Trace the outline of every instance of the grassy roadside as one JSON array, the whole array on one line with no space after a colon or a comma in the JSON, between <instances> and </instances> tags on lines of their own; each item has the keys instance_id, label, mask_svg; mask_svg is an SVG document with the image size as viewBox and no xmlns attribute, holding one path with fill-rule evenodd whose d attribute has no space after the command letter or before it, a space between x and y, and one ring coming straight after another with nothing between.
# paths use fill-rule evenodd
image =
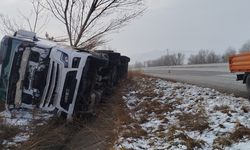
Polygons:
<instances>
[{"instance_id":1,"label":"grassy roadside","mask_svg":"<svg viewBox=\"0 0 250 150\"><path fill-rule=\"evenodd\" d=\"M175 149L180 146L185 149L192 149L208 147L212 149L221 149L239 142L245 139L250 139L250 129L242 122L231 120L243 114L244 116L250 112L250 107L241 104L238 106L233 105L238 101L231 96L233 104L229 103L218 103L217 97L222 97L223 102L227 100L223 95L215 91L178 83L165 81L147 76L138 71L136 72L130 72L127 79L120 82L113 95L109 97L105 97L102 103L97 107L95 116L87 116L81 119L76 119L72 122L65 122L65 120L53 118L46 125L36 128L34 133L28 141L16 149L40 149L44 150L55 149L61 149L70 150L78 149L99 150L132 149L136 147L127 147L126 145L136 146L138 143L140 148L171 149ZM214 139L213 138L209 144L204 136L213 135ZM211 119L212 116L216 116L216 119ZM233 126L227 130L228 125ZM214 102L215 104L208 102Z\"/></svg>"},{"instance_id":2,"label":"grassy roadside","mask_svg":"<svg viewBox=\"0 0 250 150\"><path fill-rule=\"evenodd\" d=\"M22 130L17 127L8 125L1 123L3 122L3 118L0 117L0 144L1 142L2 144L4 140L8 140L14 137L19 133L22 132L20 131ZM0 112L4 111L5 109L5 103L2 101L0 101ZM3 149L3 145L1 144L0 147L0 149Z\"/></svg>"}]
</instances>

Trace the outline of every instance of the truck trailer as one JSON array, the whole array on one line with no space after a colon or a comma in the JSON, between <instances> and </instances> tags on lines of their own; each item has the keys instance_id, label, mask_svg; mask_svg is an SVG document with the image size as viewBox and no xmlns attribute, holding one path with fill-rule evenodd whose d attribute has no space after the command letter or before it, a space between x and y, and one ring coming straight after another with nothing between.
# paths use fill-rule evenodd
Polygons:
<instances>
[{"instance_id":1,"label":"truck trailer","mask_svg":"<svg viewBox=\"0 0 250 150\"><path fill-rule=\"evenodd\" d=\"M229 57L229 67L231 72L233 73L237 73L237 80L240 81L240 80L244 83L242 84L246 84L246 87L249 93L250 93L250 52L245 52L245 53L233 55Z\"/></svg>"},{"instance_id":2,"label":"truck trailer","mask_svg":"<svg viewBox=\"0 0 250 150\"><path fill-rule=\"evenodd\" d=\"M75 115L79 115L93 112L95 106L100 102L103 95L110 94L119 80L127 74L128 64L130 60L129 58L113 51L107 51L103 50L90 52L90 51L77 49L51 41L37 37L35 33L22 30L18 30L13 36L6 36L2 39L0 47L0 63L1 67L0 80L0 100L5 101L6 107L8 110L24 108L29 109L39 108L46 111L56 112L59 115L65 116L67 119L71 119Z\"/></svg>"}]
</instances>

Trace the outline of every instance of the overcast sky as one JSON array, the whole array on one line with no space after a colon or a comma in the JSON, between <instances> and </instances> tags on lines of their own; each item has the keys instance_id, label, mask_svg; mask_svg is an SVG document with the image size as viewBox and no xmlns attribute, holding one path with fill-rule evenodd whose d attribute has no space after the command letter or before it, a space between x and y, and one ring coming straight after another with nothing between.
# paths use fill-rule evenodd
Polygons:
<instances>
[{"instance_id":1,"label":"overcast sky","mask_svg":"<svg viewBox=\"0 0 250 150\"><path fill-rule=\"evenodd\" d=\"M110 42L108 46L118 50L123 53L132 57L132 61L139 60L143 60L157 57L166 52L166 49L170 49L170 53L177 52L182 52L188 55L196 52L201 49L211 49L221 54L227 47L231 46L239 49L243 43L250 39L250 1L248 0L148 0L148 10L143 16L134 21L129 25L124 28L117 33L109 36ZM7 0L0 3L0 13L7 13L11 16L17 16L18 12L17 9L22 10L29 10L28 4L27 0ZM58 33L64 28L52 28L54 21L51 21L48 31Z\"/></svg>"}]
</instances>

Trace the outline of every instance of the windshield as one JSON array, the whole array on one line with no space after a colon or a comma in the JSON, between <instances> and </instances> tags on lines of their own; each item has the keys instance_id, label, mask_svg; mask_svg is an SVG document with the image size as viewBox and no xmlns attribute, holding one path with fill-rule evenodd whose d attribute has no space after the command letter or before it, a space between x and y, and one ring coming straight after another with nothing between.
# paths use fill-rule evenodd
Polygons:
<instances>
[{"instance_id":1,"label":"windshield","mask_svg":"<svg viewBox=\"0 0 250 150\"><path fill-rule=\"evenodd\" d=\"M18 40L6 37L2 40L1 44L0 49L1 73L0 80L0 100L5 100L6 96L7 87L8 85L8 81L11 69L12 63L14 56L15 52L17 49L17 48L22 42Z\"/></svg>"}]
</instances>

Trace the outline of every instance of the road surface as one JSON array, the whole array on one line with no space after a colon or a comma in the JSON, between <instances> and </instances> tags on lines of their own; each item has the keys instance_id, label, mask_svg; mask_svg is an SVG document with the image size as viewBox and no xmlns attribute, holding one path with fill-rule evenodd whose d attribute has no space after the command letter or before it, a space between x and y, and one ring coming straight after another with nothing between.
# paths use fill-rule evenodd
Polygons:
<instances>
[{"instance_id":1,"label":"road surface","mask_svg":"<svg viewBox=\"0 0 250 150\"><path fill-rule=\"evenodd\" d=\"M236 74L231 74L228 68L228 64L207 64L205 65L189 65L170 67L166 66L160 67L152 67L144 68L143 70L145 74L170 80L175 81L183 82L193 84L195 84L199 86L213 88L226 93L233 94L237 96L248 98L249 97L246 89L245 84L242 84L242 81L236 81Z\"/></svg>"}]
</instances>

